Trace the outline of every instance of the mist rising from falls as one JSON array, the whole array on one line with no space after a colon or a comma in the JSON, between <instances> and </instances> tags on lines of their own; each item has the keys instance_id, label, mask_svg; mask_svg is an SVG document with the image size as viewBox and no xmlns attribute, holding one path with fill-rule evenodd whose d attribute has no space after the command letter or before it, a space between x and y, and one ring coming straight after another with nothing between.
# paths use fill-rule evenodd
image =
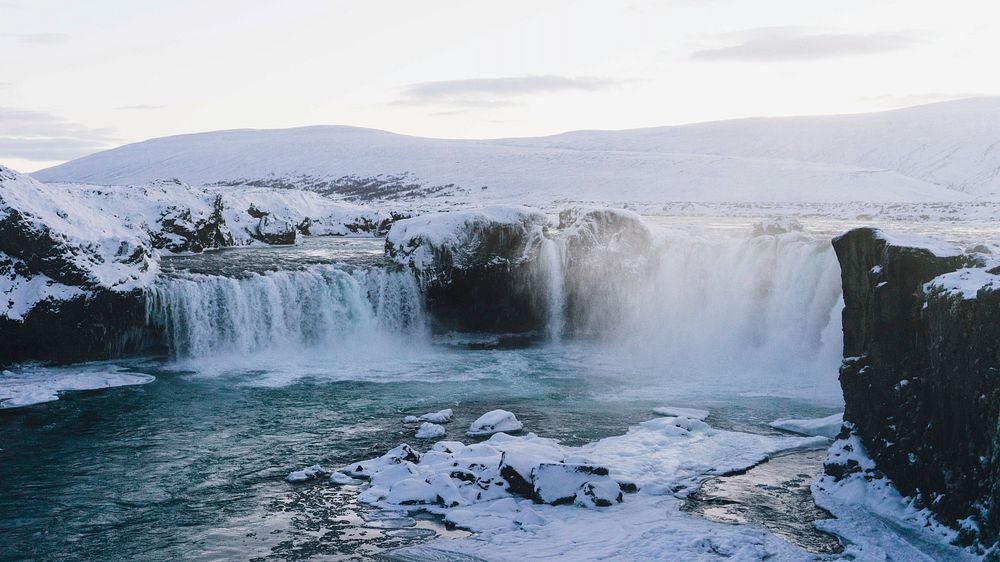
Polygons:
<instances>
[{"instance_id":1,"label":"mist rising from falls","mask_svg":"<svg viewBox=\"0 0 1000 562\"><path fill-rule=\"evenodd\" d=\"M842 306L839 265L828 240L796 232L764 236L672 234L660 241L645 281L633 289L622 305L627 309L624 320L613 339L636 355L653 358L670 366L701 366L732 371L753 371L777 374L806 370L835 378L842 351L841 314Z\"/></svg>"},{"instance_id":2,"label":"mist rising from falls","mask_svg":"<svg viewBox=\"0 0 1000 562\"><path fill-rule=\"evenodd\" d=\"M397 336L422 337L426 330L423 298L414 278L406 272L372 269L345 270L334 266L314 266L304 270L270 272L239 278L211 275L188 274L162 279L150 292L147 307L148 322L163 329L171 355L175 358L202 357L217 354L251 354L271 350L286 351L305 348L335 350L351 345L362 346L376 339Z\"/></svg>"}]
</instances>

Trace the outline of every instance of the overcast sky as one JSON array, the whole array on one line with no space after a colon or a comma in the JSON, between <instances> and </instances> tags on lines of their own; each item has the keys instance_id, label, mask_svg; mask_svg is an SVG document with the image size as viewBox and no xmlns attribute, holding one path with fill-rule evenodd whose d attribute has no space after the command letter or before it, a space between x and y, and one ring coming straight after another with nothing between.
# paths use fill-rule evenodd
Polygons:
<instances>
[{"instance_id":1,"label":"overcast sky","mask_svg":"<svg viewBox=\"0 0 1000 562\"><path fill-rule=\"evenodd\" d=\"M620 129L752 116L862 112L968 96L1000 94L1000 10L985 0L924 1L920 0L623 0L385 1L279 0L0 0L0 162L28 172L102 149L157 136L231 128L271 128L321 124L358 125L423 136L470 138L541 135L576 129Z\"/></svg>"}]
</instances>

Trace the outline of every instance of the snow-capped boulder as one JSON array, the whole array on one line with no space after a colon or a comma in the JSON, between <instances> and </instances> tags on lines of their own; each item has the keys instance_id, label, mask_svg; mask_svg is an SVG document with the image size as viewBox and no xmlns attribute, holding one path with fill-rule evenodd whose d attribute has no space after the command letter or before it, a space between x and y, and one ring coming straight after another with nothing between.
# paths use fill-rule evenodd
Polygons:
<instances>
[{"instance_id":1,"label":"snow-capped boulder","mask_svg":"<svg viewBox=\"0 0 1000 562\"><path fill-rule=\"evenodd\" d=\"M297 231L296 227L291 223L287 221L273 218L269 214L265 214L259 218L251 234L254 239L269 245L287 245L295 243Z\"/></svg>"},{"instance_id":2,"label":"snow-capped boulder","mask_svg":"<svg viewBox=\"0 0 1000 562\"><path fill-rule=\"evenodd\" d=\"M524 207L488 207L478 209L433 213L395 222L386 239L386 254L397 263L410 267L428 279L446 279L459 271L466 271L478 268L497 269L511 269L531 259L536 250L548 218L540 211Z\"/></svg>"},{"instance_id":3,"label":"snow-capped boulder","mask_svg":"<svg viewBox=\"0 0 1000 562\"><path fill-rule=\"evenodd\" d=\"M208 215L195 218L190 207L172 205L161 211L157 228L150 233L155 247L174 253L199 253L207 249L227 247L235 245L235 240L226 223L223 214L223 201L221 196L216 196L212 204L212 210Z\"/></svg>"},{"instance_id":4,"label":"snow-capped boulder","mask_svg":"<svg viewBox=\"0 0 1000 562\"><path fill-rule=\"evenodd\" d=\"M412 270L421 281L426 291L428 309L438 323L446 328L464 331L524 332L539 329L544 323L545 311L539 300L540 292L532 281L532 266L537 256L547 219L543 212L523 207L490 207L486 208L428 214L394 223L386 239L386 255L395 262Z\"/></svg>"},{"instance_id":5,"label":"snow-capped boulder","mask_svg":"<svg viewBox=\"0 0 1000 562\"><path fill-rule=\"evenodd\" d=\"M508 411L500 409L496 409L482 415L470 424L470 428L466 433L471 436L486 436L501 432L510 433L521 431L524 425L518 420L514 414Z\"/></svg>"},{"instance_id":6,"label":"snow-capped boulder","mask_svg":"<svg viewBox=\"0 0 1000 562\"><path fill-rule=\"evenodd\" d=\"M555 505L576 503L583 505L602 507L621 502L623 497L618 483L611 479L607 468L581 464L556 464L544 463L537 466L532 472L533 491L532 496L537 502Z\"/></svg>"},{"instance_id":7,"label":"snow-capped boulder","mask_svg":"<svg viewBox=\"0 0 1000 562\"><path fill-rule=\"evenodd\" d=\"M423 422L415 434L415 438L422 439L434 439L442 437L447 433L444 427L440 425L428 422Z\"/></svg>"},{"instance_id":8,"label":"snow-capped boulder","mask_svg":"<svg viewBox=\"0 0 1000 562\"><path fill-rule=\"evenodd\" d=\"M436 412L432 412L421 415L418 419L421 421L436 423L445 423L450 422L454 414L452 409L444 409Z\"/></svg>"},{"instance_id":9,"label":"snow-capped boulder","mask_svg":"<svg viewBox=\"0 0 1000 562\"><path fill-rule=\"evenodd\" d=\"M421 456L420 453L412 449L409 445L404 443L397 446L378 458L360 463L350 465L341 470L342 473L355 478L369 478L376 472L383 470L388 466L395 465L399 465L408 462L412 463L419 462Z\"/></svg>"}]
</instances>

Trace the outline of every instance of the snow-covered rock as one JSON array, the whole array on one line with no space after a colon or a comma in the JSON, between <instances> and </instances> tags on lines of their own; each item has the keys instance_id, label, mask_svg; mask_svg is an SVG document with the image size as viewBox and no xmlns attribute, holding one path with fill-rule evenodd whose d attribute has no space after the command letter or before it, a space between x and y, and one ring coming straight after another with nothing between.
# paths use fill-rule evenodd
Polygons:
<instances>
[{"instance_id":1,"label":"snow-covered rock","mask_svg":"<svg viewBox=\"0 0 1000 562\"><path fill-rule=\"evenodd\" d=\"M342 469L341 472L349 476L357 478L371 478L375 472L383 470L386 466L393 465L400 465L404 463L410 463L419 462L421 457L420 453L414 450L408 444L401 444L378 458L350 465Z\"/></svg>"},{"instance_id":2,"label":"snow-covered rock","mask_svg":"<svg viewBox=\"0 0 1000 562\"><path fill-rule=\"evenodd\" d=\"M606 507L623 500L620 485L608 476L608 469L584 464L542 463L532 470L533 498L540 502L554 505L574 503L598 507Z\"/></svg>"},{"instance_id":3,"label":"snow-covered rock","mask_svg":"<svg viewBox=\"0 0 1000 562\"><path fill-rule=\"evenodd\" d=\"M547 217L540 211L523 207L487 207L475 209L440 213L432 213L394 223L386 237L386 254L399 264L408 266L431 279L449 275L455 270L467 270L475 268L512 268L530 259L537 248Z\"/></svg>"},{"instance_id":4,"label":"snow-covered rock","mask_svg":"<svg viewBox=\"0 0 1000 562\"><path fill-rule=\"evenodd\" d=\"M821 436L831 438L835 438L840 431L843 424L843 413L838 413L827 417L815 419L780 419L770 422L769 425L774 428L810 436Z\"/></svg>"},{"instance_id":5,"label":"snow-covered rock","mask_svg":"<svg viewBox=\"0 0 1000 562\"><path fill-rule=\"evenodd\" d=\"M432 412L421 415L418 419L421 421L436 423L445 423L450 422L454 414L452 409L444 409L436 412Z\"/></svg>"},{"instance_id":6,"label":"snow-covered rock","mask_svg":"<svg viewBox=\"0 0 1000 562\"><path fill-rule=\"evenodd\" d=\"M437 424L450 422L454 414L453 410L449 409L444 409L439 411L426 413L419 416L413 415L408 415L403 418L404 423L410 423L429 422Z\"/></svg>"},{"instance_id":7,"label":"snow-covered rock","mask_svg":"<svg viewBox=\"0 0 1000 562\"><path fill-rule=\"evenodd\" d=\"M415 434L415 438L420 439L434 439L442 437L447 433L443 426L433 423L427 422L423 422Z\"/></svg>"},{"instance_id":8,"label":"snow-covered rock","mask_svg":"<svg viewBox=\"0 0 1000 562\"><path fill-rule=\"evenodd\" d=\"M329 472L325 470L319 465L313 465L303 469L289 473L285 480L290 483L298 483L316 480L323 478L329 475Z\"/></svg>"},{"instance_id":9,"label":"snow-covered rock","mask_svg":"<svg viewBox=\"0 0 1000 562\"><path fill-rule=\"evenodd\" d=\"M514 414L508 411L500 409L496 409L484 414L471 423L469 429L466 433L471 436L486 436L501 432L510 433L521 431L524 425L518 420Z\"/></svg>"}]
</instances>

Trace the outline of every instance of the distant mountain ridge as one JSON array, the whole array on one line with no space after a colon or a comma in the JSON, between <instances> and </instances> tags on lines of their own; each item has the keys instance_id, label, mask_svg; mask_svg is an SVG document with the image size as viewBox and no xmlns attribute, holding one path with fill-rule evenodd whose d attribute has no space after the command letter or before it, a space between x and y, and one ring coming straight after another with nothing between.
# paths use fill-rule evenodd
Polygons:
<instances>
[{"instance_id":1,"label":"distant mountain ridge","mask_svg":"<svg viewBox=\"0 0 1000 562\"><path fill-rule=\"evenodd\" d=\"M98 153L32 174L41 181L110 184L134 184L174 177L192 184L255 185L302 188L355 200L408 200L440 198L447 200L534 203L559 200L638 201L738 201L813 202L870 201L959 201L1000 194L1000 98L974 98L869 114L805 117L756 118L620 131L579 131L546 137L485 140L428 139L354 127L323 126L270 130L233 130L162 137Z\"/></svg>"}]
</instances>

